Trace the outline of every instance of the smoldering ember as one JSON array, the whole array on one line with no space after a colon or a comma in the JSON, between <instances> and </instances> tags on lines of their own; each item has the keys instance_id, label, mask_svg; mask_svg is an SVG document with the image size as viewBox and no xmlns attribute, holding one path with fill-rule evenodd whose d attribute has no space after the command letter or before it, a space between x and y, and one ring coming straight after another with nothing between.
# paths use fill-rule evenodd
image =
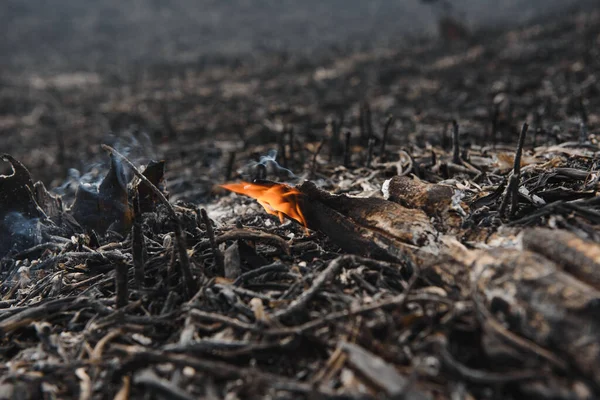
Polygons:
<instances>
[{"instance_id":1,"label":"smoldering ember","mask_svg":"<svg viewBox=\"0 0 600 400\"><path fill-rule=\"evenodd\" d=\"M393 48L338 49L335 53L289 54L278 52L233 60L225 58L203 63L150 64L106 72L44 72L32 78L21 71L7 72L0 77L0 124L2 167L0 190L0 399L386 398L405 399L600 399L600 85L600 10L595 6L506 28L466 29L459 19L442 19L439 36L412 40Z\"/></svg>"}]
</instances>

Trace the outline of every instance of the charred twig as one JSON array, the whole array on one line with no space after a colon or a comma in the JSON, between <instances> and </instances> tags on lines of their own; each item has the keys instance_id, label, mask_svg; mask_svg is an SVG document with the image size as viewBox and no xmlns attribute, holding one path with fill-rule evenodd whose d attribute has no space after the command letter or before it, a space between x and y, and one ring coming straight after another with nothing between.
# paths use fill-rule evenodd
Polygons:
<instances>
[{"instance_id":1,"label":"charred twig","mask_svg":"<svg viewBox=\"0 0 600 400\"><path fill-rule=\"evenodd\" d=\"M316 175L317 162L317 158L325 143L326 139L322 139L319 144L313 156L311 164L311 178L315 179L314 178Z\"/></svg>"},{"instance_id":2,"label":"charred twig","mask_svg":"<svg viewBox=\"0 0 600 400\"><path fill-rule=\"evenodd\" d=\"M452 144L453 148L453 157L452 159L453 163L458 165L461 164L460 152L459 131L459 126L456 120L452 120L453 130Z\"/></svg>"},{"instance_id":3,"label":"charred twig","mask_svg":"<svg viewBox=\"0 0 600 400\"><path fill-rule=\"evenodd\" d=\"M497 142L497 130L500 107L498 103L494 103L493 107L493 111L491 123L491 138L493 147L495 147Z\"/></svg>"},{"instance_id":4,"label":"charred twig","mask_svg":"<svg viewBox=\"0 0 600 400\"><path fill-rule=\"evenodd\" d=\"M417 274L414 274L409 281L405 292L390 298L353 308L331 313L321 318L315 319L300 325L283 328L274 328L261 333L271 336L277 336L295 334L302 334L303 332L312 331L337 320L374 311L379 309L383 309L389 307L401 307L406 301L409 293L417 279ZM418 296L411 296L411 300L416 300Z\"/></svg>"},{"instance_id":5,"label":"charred twig","mask_svg":"<svg viewBox=\"0 0 600 400\"><path fill-rule=\"evenodd\" d=\"M313 282L310 288L304 292L287 307L285 309L275 312L272 316L272 318L281 319L295 313L306 306L308 302L312 299L325 283L334 276L343 268L349 265L355 264L358 258L355 256L341 256L332 261L329 265Z\"/></svg>"},{"instance_id":6,"label":"charred twig","mask_svg":"<svg viewBox=\"0 0 600 400\"><path fill-rule=\"evenodd\" d=\"M579 141L581 144L585 143L588 139L588 113L584 103L583 96L579 96L579 105L581 117L580 128L580 136Z\"/></svg>"},{"instance_id":7,"label":"charred twig","mask_svg":"<svg viewBox=\"0 0 600 400\"><path fill-rule=\"evenodd\" d=\"M290 163L292 166L295 162L295 157L294 159L295 151L295 143L294 130L293 126L290 126L288 130L288 138L290 157Z\"/></svg>"},{"instance_id":8,"label":"charred twig","mask_svg":"<svg viewBox=\"0 0 600 400\"><path fill-rule=\"evenodd\" d=\"M236 156L236 152L234 151L230 151L229 153L226 170L225 177L225 181L229 181L232 177L233 169L235 164Z\"/></svg>"},{"instance_id":9,"label":"charred twig","mask_svg":"<svg viewBox=\"0 0 600 400\"><path fill-rule=\"evenodd\" d=\"M116 273L115 276L116 298L116 307L119 308L125 307L128 303L128 265L119 261L115 266Z\"/></svg>"},{"instance_id":10,"label":"charred twig","mask_svg":"<svg viewBox=\"0 0 600 400\"><path fill-rule=\"evenodd\" d=\"M201 212L202 218L206 227L206 231L212 250L215 262L216 271L219 276L224 276L224 271L223 258L221 252L215 239L215 236L211 221L207 214L206 210L202 207Z\"/></svg>"},{"instance_id":11,"label":"charred twig","mask_svg":"<svg viewBox=\"0 0 600 400\"><path fill-rule=\"evenodd\" d=\"M365 121L366 137L368 141L373 135L372 116L370 106L368 102L365 102Z\"/></svg>"},{"instance_id":12,"label":"charred twig","mask_svg":"<svg viewBox=\"0 0 600 400\"><path fill-rule=\"evenodd\" d=\"M31 307L23 308L21 311L6 318L0 322L0 338L10 332L22 327L26 326L35 321L42 320L46 317L73 304L78 301L86 302L77 296L72 296L46 302L42 304Z\"/></svg>"},{"instance_id":13,"label":"charred twig","mask_svg":"<svg viewBox=\"0 0 600 400\"><path fill-rule=\"evenodd\" d=\"M285 139L287 131L285 127L284 127L283 131L279 133L279 154L278 154L281 160L283 167L287 169L288 167L288 160L286 148L286 141Z\"/></svg>"},{"instance_id":14,"label":"charred twig","mask_svg":"<svg viewBox=\"0 0 600 400\"><path fill-rule=\"evenodd\" d=\"M149 369L145 369L134 375L133 381L134 385L141 385L150 388L154 393L161 394L167 398L179 400L190 400L196 398L172 383L166 380L161 378Z\"/></svg>"},{"instance_id":15,"label":"charred twig","mask_svg":"<svg viewBox=\"0 0 600 400\"><path fill-rule=\"evenodd\" d=\"M513 173L509 179L509 183L506 190L505 195L501 204L499 212L501 216L504 216L508 203L509 197L511 200L511 216L515 214L518 202L518 190L520 178L520 167L523 148L526 135L528 128L528 124L524 122L521 132L519 136L519 140L514 160Z\"/></svg>"},{"instance_id":16,"label":"charred twig","mask_svg":"<svg viewBox=\"0 0 600 400\"><path fill-rule=\"evenodd\" d=\"M367 158L366 165L367 168L370 168L371 166L373 154L374 144L375 140L374 138L370 138L368 142Z\"/></svg>"},{"instance_id":17,"label":"charred twig","mask_svg":"<svg viewBox=\"0 0 600 400\"><path fill-rule=\"evenodd\" d=\"M385 147L387 143L389 131L390 127L394 120L394 117L390 115L388 118L384 127L383 135L380 147L379 155L382 160L385 158Z\"/></svg>"},{"instance_id":18,"label":"charred twig","mask_svg":"<svg viewBox=\"0 0 600 400\"><path fill-rule=\"evenodd\" d=\"M345 135L344 159L344 167L348 168L350 165L350 161L351 153L350 144L351 132L347 131Z\"/></svg>"},{"instance_id":19,"label":"charred twig","mask_svg":"<svg viewBox=\"0 0 600 400\"><path fill-rule=\"evenodd\" d=\"M289 268L283 264L279 262L275 262L275 263L264 266L247 272L241 275L234 281L233 285L238 286L250 280L271 272L288 272Z\"/></svg>"},{"instance_id":20,"label":"charred twig","mask_svg":"<svg viewBox=\"0 0 600 400\"><path fill-rule=\"evenodd\" d=\"M215 242L217 245L227 241L238 240L259 240L263 242L269 243L278 247L282 250L286 252L286 254L290 254L289 244L279 236L256 230L244 228L235 228L215 238ZM211 246L210 242L200 242L193 248L195 252L201 252L207 249Z\"/></svg>"},{"instance_id":21,"label":"charred twig","mask_svg":"<svg viewBox=\"0 0 600 400\"><path fill-rule=\"evenodd\" d=\"M182 270L186 295L187 298L191 297L197 290L195 282L192 275L185 240L179 219L173 207L163 194L149 179L145 177L133 163L126 157L110 146L103 144L101 147L108 152L116 155L128 165L136 176L148 186L157 197L161 203L165 206L168 211L169 215L174 222L175 228L175 238L180 264Z\"/></svg>"},{"instance_id":22,"label":"charred twig","mask_svg":"<svg viewBox=\"0 0 600 400\"><path fill-rule=\"evenodd\" d=\"M146 255L146 250L144 236L142 229L142 218L139 201L139 192L133 199L133 207L134 215L132 227L132 253L135 279L138 290L144 288Z\"/></svg>"},{"instance_id":23,"label":"charred twig","mask_svg":"<svg viewBox=\"0 0 600 400\"><path fill-rule=\"evenodd\" d=\"M137 369L141 366L170 363L180 367L190 367L219 378L250 379L280 390L303 393L312 398L336 398L333 392L326 390L317 390L311 385L297 382L298 381L276 375L271 373L259 372L254 368L242 368L238 366L220 361L215 361L203 358L194 357L184 354L173 353L136 346L130 346L114 344L113 348L130 356L128 361L114 374L118 377L124 375L133 370Z\"/></svg>"}]
</instances>

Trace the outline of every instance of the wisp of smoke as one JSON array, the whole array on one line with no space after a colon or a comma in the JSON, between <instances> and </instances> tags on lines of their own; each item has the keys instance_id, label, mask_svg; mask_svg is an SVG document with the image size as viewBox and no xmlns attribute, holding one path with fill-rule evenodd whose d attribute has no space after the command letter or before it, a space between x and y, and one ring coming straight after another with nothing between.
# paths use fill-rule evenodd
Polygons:
<instances>
[{"instance_id":1,"label":"wisp of smoke","mask_svg":"<svg viewBox=\"0 0 600 400\"><path fill-rule=\"evenodd\" d=\"M274 174L278 176L283 176L289 179L296 179L297 177L292 171L279 165L276 160L278 152L274 149L270 149L266 156L261 156L258 162L253 161L248 164L246 171L242 171L242 175L246 175L252 177L256 177L258 168L264 168L268 174Z\"/></svg>"},{"instance_id":2,"label":"wisp of smoke","mask_svg":"<svg viewBox=\"0 0 600 400\"><path fill-rule=\"evenodd\" d=\"M106 154L102 153L99 160L84 162L80 169L74 168L69 168L65 181L59 186L53 189L53 192L62 196L64 200L68 203L73 200L78 187L95 193L110 167L110 161ZM114 148L126 156L133 162L137 164L145 164L150 160L156 158L156 153L150 137L147 133L143 132L134 133L127 131L119 135L111 133L104 138L103 142ZM130 181L132 177L131 171L123 165L125 181Z\"/></svg>"},{"instance_id":3,"label":"wisp of smoke","mask_svg":"<svg viewBox=\"0 0 600 400\"><path fill-rule=\"evenodd\" d=\"M42 238L40 222L38 218L29 218L18 212L8 212L0 222L2 229L0 251L0 255L7 251L13 250L20 251L37 244L41 243Z\"/></svg>"}]
</instances>

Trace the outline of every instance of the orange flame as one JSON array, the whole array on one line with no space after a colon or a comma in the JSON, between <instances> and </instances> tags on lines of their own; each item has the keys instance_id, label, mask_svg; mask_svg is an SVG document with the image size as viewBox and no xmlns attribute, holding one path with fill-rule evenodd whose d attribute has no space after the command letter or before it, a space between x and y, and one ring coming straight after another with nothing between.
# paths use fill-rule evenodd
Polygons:
<instances>
[{"instance_id":1,"label":"orange flame","mask_svg":"<svg viewBox=\"0 0 600 400\"><path fill-rule=\"evenodd\" d=\"M282 224L284 220L284 215L300 223L306 228L307 224L299 205L298 198L302 193L295 188L284 184L267 182L268 183L254 183L243 182L220 185L225 189L254 198L261 204L267 213L278 216Z\"/></svg>"}]
</instances>

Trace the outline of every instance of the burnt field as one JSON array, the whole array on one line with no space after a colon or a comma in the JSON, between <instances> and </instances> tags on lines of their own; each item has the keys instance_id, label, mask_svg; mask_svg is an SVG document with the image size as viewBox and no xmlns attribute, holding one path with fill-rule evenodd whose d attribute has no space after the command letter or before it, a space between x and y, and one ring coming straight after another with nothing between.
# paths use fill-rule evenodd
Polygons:
<instances>
[{"instance_id":1,"label":"burnt field","mask_svg":"<svg viewBox=\"0 0 600 400\"><path fill-rule=\"evenodd\" d=\"M0 77L0 132L2 157L0 191L0 398L133 398L362 398L457 399L592 399L600 397L600 205L599 134L600 125L600 10L570 11L508 29L470 29L455 19L445 21L437 38L407 40L393 45L299 52L265 51L251 56L209 57L187 61L122 65L103 69L43 68L36 72L6 68Z\"/></svg>"}]
</instances>

